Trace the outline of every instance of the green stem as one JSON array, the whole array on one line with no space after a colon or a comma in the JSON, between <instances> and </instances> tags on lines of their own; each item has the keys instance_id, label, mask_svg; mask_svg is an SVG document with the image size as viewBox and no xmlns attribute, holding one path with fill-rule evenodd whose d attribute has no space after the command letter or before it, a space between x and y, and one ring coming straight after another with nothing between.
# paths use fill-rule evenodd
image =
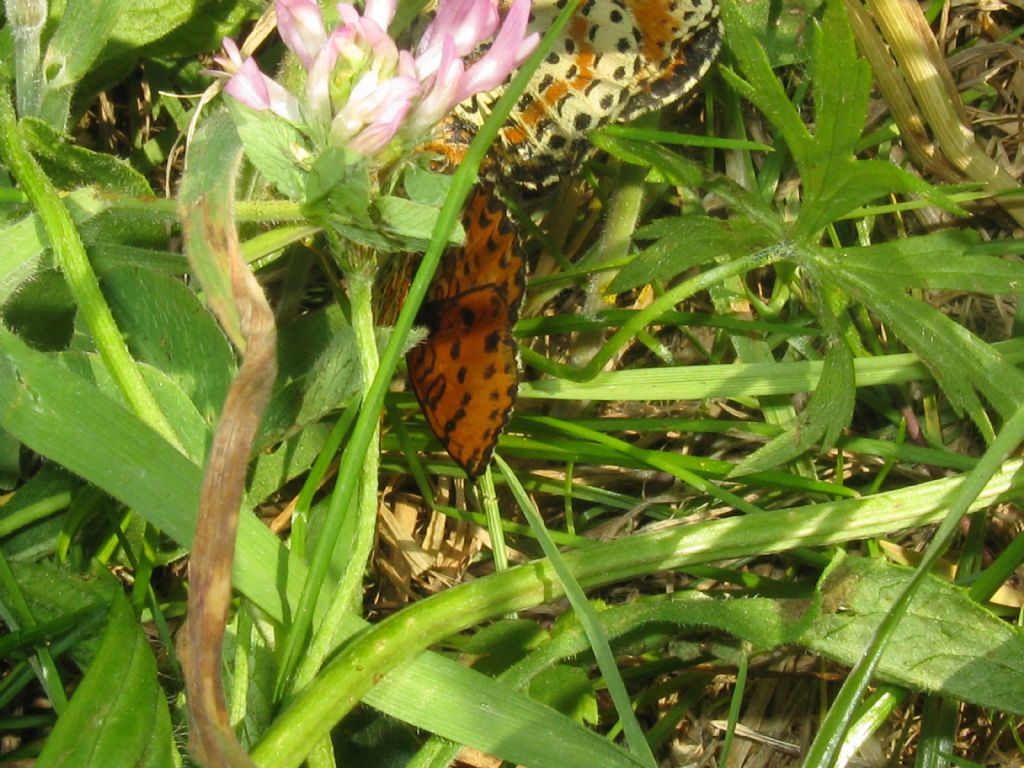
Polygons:
<instances>
[{"instance_id":1,"label":"green stem","mask_svg":"<svg viewBox=\"0 0 1024 768\"><path fill-rule=\"evenodd\" d=\"M298 666L292 690L300 689L312 681L323 662L335 646L339 628L347 614L361 615L363 578L372 552L376 525L380 440L378 417L366 448L363 461L358 471L359 483L357 502L352 510L346 509L340 491L341 479L335 486L328 514L343 516L354 510L355 518L351 526L352 538L345 543L348 554L345 570L324 617L314 636L307 652ZM345 279L350 306L352 328L363 381L374 381L380 364L375 332L372 292L376 270L376 254L367 252L334 238L334 249L350 262L345 269Z\"/></svg>"},{"instance_id":2,"label":"green stem","mask_svg":"<svg viewBox=\"0 0 1024 768\"><path fill-rule=\"evenodd\" d=\"M170 424L147 386L127 347L101 291L77 230L55 187L23 145L7 85L0 79L0 157L17 180L37 213L80 313L93 337L98 352L130 406L142 420L181 451L181 446Z\"/></svg>"},{"instance_id":3,"label":"green stem","mask_svg":"<svg viewBox=\"0 0 1024 768\"><path fill-rule=\"evenodd\" d=\"M6 0L5 7L9 28L14 45L14 68L15 72L17 108L19 116L23 117L27 116L38 117L45 87L43 79L41 53L41 33L47 17L47 5L45 0Z\"/></svg>"}]
</instances>

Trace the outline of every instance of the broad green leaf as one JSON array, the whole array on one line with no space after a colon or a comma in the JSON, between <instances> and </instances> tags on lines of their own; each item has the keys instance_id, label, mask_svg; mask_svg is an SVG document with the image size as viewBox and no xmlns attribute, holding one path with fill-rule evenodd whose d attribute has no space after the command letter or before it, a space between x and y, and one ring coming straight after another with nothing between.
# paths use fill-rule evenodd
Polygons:
<instances>
[{"instance_id":1,"label":"broad green leaf","mask_svg":"<svg viewBox=\"0 0 1024 768\"><path fill-rule=\"evenodd\" d=\"M56 566L44 563L11 562L10 565L33 618L38 625L58 625L69 616L93 609L105 609L116 599L121 587L114 578L105 573L95 576L84 577L76 575ZM81 667L87 667L97 651L100 636L91 635L84 638L70 650L71 657ZM7 595L3 595L2 603L8 603Z\"/></svg>"},{"instance_id":2,"label":"broad green leaf","mask_svg":"<svg viewBox=\"0 0 1024 768\"><path fill-rule=\"evenodd\" d=\"M200 466L182 454L117 401L104 394L94 383L72 372L51 355L33 351L10 332L0 327L0 425L35 451L80 476L143 515L148 521L186 547L192 543L201 478ZM241 516L235 584L273 618L284 615L283 602L293 597L305 570L301 562L288 556L281 543L254 516Z\"/></svg>"},{"instance_id":3,"label":"broad green leaf","mask_svg":"<svg viewBox=\"0 0 1024 768\"><path fill-rule=\"evenodd\" d=\"M0 521L0 554L12 561L29 562L52 555L65 518L65 513L75 494L81 487L81 482L61 468L52 464L47 464L19 482L16 490L5 503ZM5 431L0 430L0 441L11 440L17 449L16 458L20 460L21 444Z\"/></svg>"},{"instance_id":4,"label":"broad green leaf","mask_svg":"<svg viewBox=\"0 0 1024 768\"><path fill-rule=\"evenodd\" d=\"M104 293L132 354L138 360L161 370L187 394L208 426L212 426L223 404L231 378L236 367L234 354L220 328L195 294L177 278L138 268L116 268L102 273Z\"/></svg>"},{"instance_id":5,"label":"broad green leaf","mask_svg":"<svg viewBox=\"0 0 1024 768\"><path fill-rule=\"evenodd\" d=\"M205 0L124 0L122 13L111 34L111 40L115 45L104 51L103 59L112 58L125 49L138 49L158 40L179 27L198 13L208 12L207 23L216 18L215 14L210 14L216 4Z\"/></svg>"},{"instance_id":6,"label":"broad green leaf","mask_svg":"<svg viewBox=\"0 0 1024 768\"><path fill-rule=\"evenodd\" d=\"M944 696L1017 715L1024 714L1024 636L1021 629L998 618L968 597L966 591L931 576L924 582L886 650L877 672L879 678L913 689L940 693ZM823 612L797 642L844 664L851 665L859 659L883 616L911 577L913 570L877 560L849 557L831 572L821 588Z\"/></svg>"},{"instance_id":7,"label":"broad green leaf","mask_svg":"<svg viewBox=\"0 0 1024 768\"><path fill-rule=\"evenodd\" d=\"M543 671L534 678L530 686L530 693L532 697L578 722L594 724L598 722L598 713L597 702L592 683L584 670L578 667L566 665L557 665Z\"/></svg>"},{"instance_id":8,"label":"broad green leaf","mask_svg":"<svg viewBox=\"0 0 1024 768\"><path fill-rule=\"evenodd\" d=\"M16 292L0 310L0 316L5 324L38 349L45 350L59 350L67 347L72 337L77 308L62 274L57 269L47 268L39 271L21 284ZM41 264L49 260L33 259L24 266L32 263ZM21 244L10 243L17 249Z\"/></svg>"},{"instance_id":9,"label":"broad green leaf","mask_svg":"<svg viewBox=\"0 0 1024 768\"><path fill-rule=\"evenodd\" d=\"M67 142L64 136L46 123L36 119L26 118L19 123L19 128L29 144L32 152L57 187L68 189L81 186L94 186L100 189L141 197L154 194L146 178L126 162L113 155L94 151Z\"/></svg>"},{"instance_id":10,"label":"broad green leaf","mask_svg":"<svg viewBox=\"0 0 1024 768\"><path fill-rule=\"evenodd\" d=\"M831 344L826 352L818 385L812 398L806 409L798 416L796 426L776 437L742 461L730 475L736 477L769 469L792 460L818 444L820 452L831 448L851 419L856 400L853 359L849 349L839 341Z\"/></svg>"},{"instance_id":11,"label":"broad green leaf","mask_svg":"<svg viewBox=\"0 0 1024 768\"><path fill-rule=\"evenodd\" d=\"M157 676L156 663L149 645L125 597L116 595L112 605L105 634L86 674L48 738L36 764L40 768L72 766L79 768L172 768L177 762L166 698Z\"/></svg>"},{"instance_id":12,"label":"broad green leaf","mask_svg":"<svg viewBox=\"0 0 1024 768\"><path fill-rule=\"evenodd\" d=\"M205 453L210 427L186 392L179 383L160 370L144 363L137 364L144 380L162 411L167 417L182 447L190 458L199 463ZM73 350L56 356L67 369L94 383L102 394L127 407L127 402L103 361L97 353Z\"/></svg>"},{"instance_id":13,"label":"broad green leaf","mask_svg":"<svg viewBox=\"0 0 1024 768\"><path fill-rule=\"evenodd\" d=\"M30 214L17 222L9 224L0 230L0 237L5 245L0 251L0 307L4 306L21 286L38 274L44 265L42 257L45 249L45 238L37 216Z\"/></svg>"}]
</instances>

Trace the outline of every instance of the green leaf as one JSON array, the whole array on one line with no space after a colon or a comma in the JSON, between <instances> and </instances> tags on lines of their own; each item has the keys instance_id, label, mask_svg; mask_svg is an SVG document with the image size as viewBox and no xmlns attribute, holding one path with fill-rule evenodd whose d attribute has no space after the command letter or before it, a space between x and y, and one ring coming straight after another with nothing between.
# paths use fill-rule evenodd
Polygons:
<instances>
[{"instance_id":1,"label":"green leaf","mask_svg":"<svg viewBox=\"0 0 1024 768\"><path fill-rule=\"evenodd\" d=\"M872 77L869 65L858 57L853 36L846 18L846 11L841 3L831 0L826 3L823 23L817 27L813 39L812 76L816 124L811 156L806 167L801 168L804 180L809 186L806 197L816 197L825 190L821 187L811 185L820 170L825 172L835 164L847 161L853 156L855 143L860 136L866 120Z\"/></svg>"},{"instance_id":2,"label":"green leaf","mask_svg":"<svg viewBox=\"0 0 1024 768\"><path fill-rule=\"evenodd\" d=\"M123 11L111 34L111 39L118 47L104 51L103 59L108 59L125 49L137 49L158 40L174 30L196 15L205 12L209 24L213 4L207 0L125 0ZM68 0L69 3L78 1Z\"/></svg>"},{"instance_id":3,"label":"green leaf","mask_svg":"<svg viewBox=\"0 0 1024 768\"><path fill-rule=\"evenodd\" d=\"M389 235L397 240L402 250L415 251L422 251L429 242L439 211L439 207L427 205L403 198L392 196L381 196L374 201L374 207ZM460 226L453 231L450 242L460 246L465 240L464 229Z\"/></svg>"},{"instance_id":4,"label":"green leaf","mask_svg":"<svg viewBox=\"0 0 1024 768\"><path fill-rule=\"evenodd\" d=\"M979 248L979 238L974 230L952 229L863 247L843 249L841 258L844 269L857 272L863 279L898 283L901 287L931 290L950 290L997 294L1020 293L1024 288L1024 266L1021 262L1001 259Z\"/></svg>"},{"instance_id":5,"label":"green leaf","mask_svg":"<svg viewBox=\"0 0 1024 768\"><path fill-rule=\"evenodd\" d=\"M816 16L823 0L788 0L783 4L765 2L737 3L734 11L746 24L767 54L773 67L807 61L809 47L806 40L806 32L810 19ZM732 46L732 41L727 34L726 39Z\"/></svg>"},{"instance_id":6,"label":"green leaf","mask_svg":"<svg viewBox=\"0 0 1024 768\"><path fill-rule=\"evenodd\" d=\"M308 150L308 142L299 130L282 118L269 110L257 111L244 106L233 99L225 97L224 101L244 146L247 159L282 195L291 200L303 200L307 180L295 150ZM190 166L189 170L196 174L195 166Z\"/></svg>"},{"instance_id":7,"label":"green leaf","mask_svg":"<svg viewBox=\"0 0 1024 768\"><path fill-rule=\"evenodd\" d=\"M50 625L59 623L68 616L82 611L109 606L116 597L121 588L118 582L108 574L102 572L99 577L80 577L61 568L45 563L15 562L9 562L19 588L37 625ZM99 638L98 634L83 639L69 651L74 661L83 668L89 664L97 651ZM9 596L0 587L0 603L9 604Z\"/></svg>"},{"instance_id":8,"label":"green leaf","mask_svg":"<svg viewBox=\"0 0 1024 768\"><path fill-rule=\"evenodd\" d=\"M167 702L157 677L156 664L151 650L125 598L116 594L101 644L85 676L72 697L68 708L58 720L36 763L37 768L72 766L78 768L172 768L176 761Z\"/></svg>"},{"instance_id":9,"label":"green leaf","mask_svg":"<svg viewBox=\"0 0 1024 768\"><path fill-rule=\"evenodd\" d=\"M373 222L369 214L371 183L368 162L360 155L339 147L329 147L321 152L314 162L306 179L303 213L316 221L337 217L347 222L373 230Z\"/></svg>"},{"instance_id":10,"label":"green leaf","mask_svg":"<svg viewBox=\"0 0 1024 768\"><path fill-rule=\"evenodd\" d=\"M745 459L730 473L730 478L767 470L796 458L816 445L821 452L831 448L851 419L856 400L853 359L849 349L842 342L834 341L826 352L817 388L807 408L800 414L794 427L779 435Z\"/></svg>"},{"instance_id":11,"label":"green leaf","mask_svg":"<svg viewBox=\"0 0 1024 768\"><path fill-rule=\"evenodd\" d=\"M126 162L113 155L93 151L67 142L64 136L48 124L36 119L26 118L19 122L19 129L29 144L31 151L57 186L66 189L82 186L95 186L104 190L121 192L125 194L140 197L152 195L152 190L146 178Z\"/></svg>"},{"instance_id":12,"label":"green leaf","mask_svg":"<svg viewBox=\"0 0 1024 768\"><path fill-rule=\"evenodd\" d=\"M798 164L805 160L812 137L799 113L790 102L781 82L773 73L772 65L754 33L754 27L741 15L739 8L743 5L733 0L724 0L721 4L721 14L725 24L725 38L740 67L744 79L727 66L719 65L718 71L739 94L757 106L780 132Z\"/></svg>"},{"instance_id":13,"label":"green leaf","mask_svg":"<svg viewBox=\"0 0 1024 768\"><path fill-rule=\"evenodd\" d=\"M406 170L402 177L402 182L409 199L424 205L440 207L447 196L451 186L451 175L437 173L414 164Z\"/></svg>"},{"instance_id":14,"label":"green leaf","mask_svg":"<svg viewBox=\"0 0 1024 768\"><path fill-rule=\"evenodd\" d=\"M38 349L55 350L66 348L71 339L77 308L62 274L57 269L43 269L22 283L18 290L0 310L0 316L9 327ZM16 244L8 241L7 245L13 246L12 250L20 249L20 243ZM23 263L26 267L32 263L41 263L38 261Z\"/></svg>"},{"instance_id":15,"label":"green leaf","mask_svg":"<svg viewBox=\"0 0 1024 768\"><path fill-rule=\"evenodd\" d=\"M1024 714L1024 634L1020 628L1001 620L969 598L965 590L933 577L926 578L885 652L876 676L912 689L937 692L951 698L1018 715ZM849 666L858 661L879 623L913 573L912 569L892 565L880 560L849 557L836 567L821 586L822 614L798 640L814 650Z\"/></svg>"},{"instance_id":16,"label":"green leaf","mask_svg":"<svg viewBox=\"0 0 1024 768\"><path fill-rule=\"evenodd\" d=\"M207 425L212 426L223 404L231 378L236 368L234 354L220 328L195 294L177 278L139 268L115 268L102 273L103 291L134 358L161 370L184 391L195 405Z\"/></svg>"},{"instance_id":17,"label":"green leaf","mask_svg":"<svg viewBox=\"0 0 1024 768\"><path fill-rule=\"evenodd\" d=\"M935 188L904 170L886 161L830 157L819 159L815 150L800 171L807 185L806 202L793 229L793 237L815 239L818 232L830 223L849 214L861 206L894 193L916 193L949 210L957 210Z\"/></svg>"},{"instance_id":18,"label":"green leaf","mask_svg":"<svg viewBox=\"0 0 1024 768\"><path fill-rule=\"evenodd\" d=\"M657 170L667 181L677 185L691 187L697 186L704 180L706 172L702 167L653 142L639 141L623 137L607 131L597 131L591 135L594 145L625 162Z\"/></svg>"},{"instance_id":19,"label":"green leaf","mask_svg":"<svg viewBox=\"0 0 1024 768\"><path fill-rule=\"evenodd\" d=\"M843 263L836 253L825 249L814 249L807 264L818 282L833 285L870 309L889 325L904 344L919 356L955 407L967 411L983 430L990 430L977 392L981 392L1005 418L1014 413L1024 401L1024 379L1019 370L991 347L933 307L907 297L901 286L892 282L884 275L867 275L843 268Z\"/></svg>"},{"instance_id":20,"label":"green leaf","mask_svg":"<svg viewBox=\"0 0 1024 768\"><path fill-rule=\"evenodd\" d=\"M174 380L159 370L142 362L138 367L145 383L152 393L161 410L167 417L183 449L190 458L199 462L204 455L210 431L210 427L184 389ZM104 395L126 407L127 402L100 356L94 352L83 352L75 350L56 356L67 369L93 382Z\"/></svg>"},{"instance_id":21,"label":"green leaf","mask_svg":"<svg viewBox=\"0 0 1024 768\"><path fill-rule=\"evenodd\" d=\"M772 242L770 233L756 226L748 219L736 217L725 220L702 216L683 216L657 221L639 230L634 237L638 239L658 238L656 242L633 258L612 281L608 290L613 293L619 293L654 281L671 279L692 268L716 259L742 255L766 246Z\"/></svg>"},{"instance_id":22,"label":"green leaf","mask_svg":"<svg viewBox=\"0 0 1024 768\"><path fill-rule=\"evenodd\" d=\"M532 697L578 722L594 724L598 722L598 713L597 702L592 683L584 670L574 666L564 665L557 665L543 671L534 678L530 686L530 693Z\"/></svg>"}]
</instances>

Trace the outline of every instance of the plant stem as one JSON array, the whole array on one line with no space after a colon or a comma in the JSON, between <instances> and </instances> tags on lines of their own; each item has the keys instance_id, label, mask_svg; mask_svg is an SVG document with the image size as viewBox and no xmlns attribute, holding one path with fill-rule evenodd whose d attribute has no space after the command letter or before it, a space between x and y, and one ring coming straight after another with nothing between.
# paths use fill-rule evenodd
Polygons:
<instances>
[{"instance_id":1,"label":"plant stem","mask_svg":"<svg viewBox=\"0 0 1024 768\"><path fill-rule=\"evenodd\" d=\"M361 615L363 577L372 551L376 524L380 434L378 419L367 446L359 471L359 488L351 526L352 538L347 544L348 556L345 570L324 617L313 638L309 648L299 665L292 686L293 691L300 689L312 681L324 660L336 646L338 630L347 613ZM368 385L377 374L379 363L373 312L372 291L376 270L376 255L337 238L332 238L335 253L342 254L354 337L363 382ZM328 511L329 516L346 514L339 489L342 481L340 475Z\"/></svg>"}]
</instances>

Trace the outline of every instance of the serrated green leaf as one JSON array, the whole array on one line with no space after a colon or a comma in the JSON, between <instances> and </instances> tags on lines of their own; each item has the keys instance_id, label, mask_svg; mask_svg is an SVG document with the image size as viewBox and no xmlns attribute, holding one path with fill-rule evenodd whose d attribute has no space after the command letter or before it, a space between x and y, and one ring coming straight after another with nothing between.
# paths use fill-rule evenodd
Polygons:
<instances>
[{"instance_id":1,"label":"serrated green leaf","mask_svg":"<svg viewBox=\"0 0 1024 768\"><path fill-rule=\"evenodd\" d=\"M69 765L78 768L173 768L176 759L166 698L157 678L156 664L151 650L126 599L116 594L101 644L86 674L48 738L36 764L37 768L62 768Z\"/></svg>"},{"instance_id":2,"label":"serrated green leaf","mask_svg":"<svg viewBox=\"0 0 1024 768\"><path fill-rule=\"evenodd\" d=\"M853 359L849 349L840 342L831 344L825 355L818 386L807 408L798 416L796 425L770 441L745 459L730 473L730 477L737 477L756 472L765 471L794 459L817 445L822 452L831 448L851 419L856 400Z\"/></svg>"},{"instance_id":3,"label":"serrated green leaf","mask_svg":"<svg viewBox=\"0 0 1024 768\"><path fill-rule=\"evenodd\" d=\"M677 185L693 187L699 185L707 173L700 166L655 143L634 140L605 132L596 132L591 136L595 146L626 162L655 169L669 182Z\"/></svg>"},{"instance_id":4,"label":"serrated green leaf","mask_svg":"<svg viewBox=\"0 0 1024 768\"><path fill-rule=\"evenodd\" d=\"M811 260L806 264L819 282L832 285L867 307L891 327L899 339L920 357L954 406L965 411L986 431L990 428L977 392L981 392L996 409L1007 418L1024 402L1024 376L989 345L934 308L919 301L909 299L900 285L852 270L845 270L835 252L818 249L810 252Z\"/></svg>"},{"instance_id":5,"label":"serrated green leaf","mask_svg":"<svg viewBox=\"0 0 1024 768\"><path fill-rule=\"evenodd\" d=\"M285 120L269 110L258 111L247 108L230 97L223 99L244 147L246 156L252 164L282 195L291 200L302 200L305 193L306 175L299 163L296 150L308 149L308 143L300 131ZM190 166L188 171L202 173L201 169Z\"/></svg>"},{"instance_id":6,"label":"serrated green leaf","mask_svg":"<svg viewBox=\"0 0 1024 768\"><path fill-rule=\"evenodd\" d=\"M608 289L612 293L619 293L654 281L670 279L692 268L713 260L743 255L769 245L771 233L753 225L750 221L740 217L721 219L693 216L659 220L639 230L634 237L638 239L657 238L657 242L634 257L613 280Z\"/></svg>"},{"instance_id":7,"label":"serrated green leaf","mask_svg":"<svg viewBox=\"0 0 1024 768\"><path fill-rule=\"evenodd\" d=\"M811 72L814 89L816 126L814 136L814 154L809 167L802 169L807 175L819 168L827 168L834 162L847 160L853 156L855 143L859 138L866 120L868 103L872 81L871 71L867 62L859 58L843 5L832 0L826 2L823 22L815 28ZM808 197L812 197L824 190L808 190ZM805 174L804 182L810 181Z\"/></svg>"},{"instance_id":8,"label":"serrated green leaf","mask_svg":"<svg viewBox=\"0 0 1024 768\"><path fill-rule=\"evenodd\" d=\"M815 238L820 230L832 222L849 214L859 207L894 193L916 193L949 210L957 210L956 206L951 203L932 186L897 166L884 161L843 159L832 157L820 161L811 156L806 164L801 166L801 174L808 183L806 203L793 229L794 237Z\"/></svg>"},{"instance_id":9,"label":"serrated green leaf","mask_svg":"<svg viewBox=\"0 0 1024 768\"><path fill-rule=\"evenodd\" d=\"M798 164L805 160L812 137L797 111L790 102L779 80L772 71L772 65L754 33L754 28L744 19L739 10L741 3L725 0L721 5L721 12L725 25L725 38L738 62L745 80L728 67L719 65L718 70L738 93L755 104L778 129Z\"/></svg>"},{"instance_id":10,"label":"serrated green leaf","mask_svg":"<svg viewBox=\"0 0 1024 768\"><path fill-rule=\"evenodd\" d=\"M966 291L995 294L1011 294L1024 290L1024 264L1015 260L1004 260L977 247L981 241L973 229L950 230L894 240L865 247L843 249L841 258L844 269L859 272L864 278L898 283L905 288Z\"/></svg>"},{"instance_id":11,"label":"serrated green leaf","mask_svg":"<svg viewBox=\"0 0 1024 768\"><path fill-rule=\"evenodd\" d=\"M773 67L777 67L807 61L809 48L805 33L810 20L816 16L823 0L788 0L778 4L766 2L737 3L735 9L767 54Z\"/></svg>"}]
</instances>

